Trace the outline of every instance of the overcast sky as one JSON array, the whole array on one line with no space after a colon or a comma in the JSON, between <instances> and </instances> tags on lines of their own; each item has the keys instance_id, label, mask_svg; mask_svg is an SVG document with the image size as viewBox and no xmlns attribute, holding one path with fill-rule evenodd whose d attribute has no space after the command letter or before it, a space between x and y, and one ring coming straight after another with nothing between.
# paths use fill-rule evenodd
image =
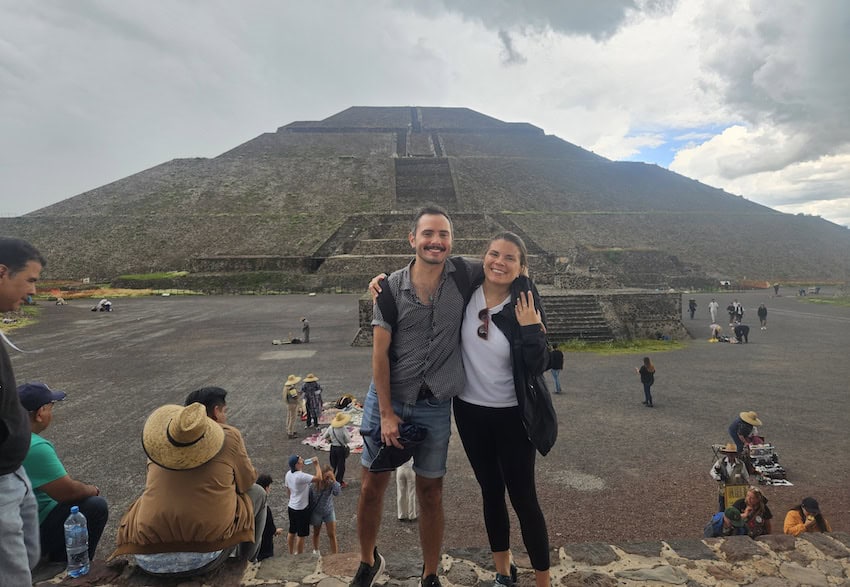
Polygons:
<instances>
[{"instance_id":1,"label":"overcast sky","mask_svg":"<svg viewBox=\"0 0 850 587\"><path fill-rule=\"evenodd\" d=\"M254 137L296 120L320 120L350 106L464 106L506 121L528 121L561 138L614 160L648 161L785 212L813 214L850 226L850 2L843 0L460 0L190 1L0 0L0 216L20 215L177 157L212 157Z\"/></svg>"}]
</instances>

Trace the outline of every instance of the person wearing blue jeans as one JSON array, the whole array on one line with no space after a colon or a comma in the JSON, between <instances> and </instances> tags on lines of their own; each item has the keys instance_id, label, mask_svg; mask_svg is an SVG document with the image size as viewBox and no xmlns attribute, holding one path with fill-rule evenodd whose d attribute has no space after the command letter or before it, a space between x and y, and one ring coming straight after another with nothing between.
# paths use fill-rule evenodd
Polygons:
<instances>
[{"instance_id":1,"label":"person wearing blue jeans","mask_svg":"<svg viewBox=\"0 0 850 587\"><path fill-rule=\"evenodd\" d=\"M20 403L10 358L2 341L0 344L0 587L18 587L32 584L31 570L37 565L40 555L38 521L38 508L31 483L22 464L30 445L30 429L26 410ZM39 252L26 241L0 236L0 313L17 310L27 297L36 294L35 285L46 262ZM7 344L6 336L1 336Z\"/></svg>"},{"instance_id":2,"label":"person wearing blue jeans","mask_svg":"<svg viewBox=\"0 0 850 587\"><path fill-rule=\"evenodd\" d=\"M555 389L554 393L559 394L563 391L559 380L560 373L563 369L564 357L563 352L556 347L552 346L550 350L550 359L549 368L551 372L554 383Z\"/></svg>"},{"instance_id":3,"label":"person wearing blue jeans","mask_svg":"<svg viewBox=\"0 0 850 587\"><path fill-rule=\"evenodd\" d=\"M373 587L387 564L376 545L383 507L383 499L392 471L371 471L370 467L382 444L400 449L400 427L404 422L426 429L424 441L411 450L420 512L419 525L423 564L420 587L440 587L438 572L444 525L442 493L451 429L451 400L464 389L464 371L458 345L465 300L459 284L463 281L470 282L470 268L461 258L449 258L452 244L452 224L446 212L438 207L428 207L418 211L407 240L415 252L415 259L404 268L392 273L383 284L373 311L373 379L364 404L361 433L364 442L362 479L357 518L361 562L350 587ZM454 272L465 272L463 279Z\"/></svg>"},{"instance_id":4,"label":"person wearing blue jeans","mask_svg":"<svg viewBox=\"0 0 850 587\"><path fill-rule=\"evenodd\" d=\"M653 408L653 401L651 393L651 386L654 384L655 368L649 357L644 357L643 364L640 368L635 368L635 370L640 376L641 382L643 386L645 397L643 404L647 407Z\"/></svg>"}]
</instances>

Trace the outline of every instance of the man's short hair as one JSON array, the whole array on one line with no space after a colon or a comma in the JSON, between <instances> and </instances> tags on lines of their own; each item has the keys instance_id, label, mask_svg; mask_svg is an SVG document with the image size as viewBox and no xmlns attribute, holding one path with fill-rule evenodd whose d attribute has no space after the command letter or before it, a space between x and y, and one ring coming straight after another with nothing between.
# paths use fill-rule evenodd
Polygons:
<instances>
[{"instance_id":1,"label":"man's short hair","mask_svg":"<svg viewBox=\"0 0 850 587\"><path fill-rule=\"evenodd\" d=\"M9 268L12 275L20 271L31 261L37 261L43 268L46 267L46 261L37 249L28 242L18 238L0 237L0 264L4 265Z\"/></svg>"},{"instance_id":2,"label":"man's short hair","mask_svg":"<svg viewBox=\"0 0 850 587\"><path fill-rule=\"evenodd\" d=\"M205 406L207 414L211 419L214 415L214 409L218 406L222 407L226 405L226 399L227 391L219 387L204 387L189 393L183 405L187 406L193 403L200 403Z\"/></svg>"},{"instance_id":3,"label":"man's short hair","mask_svg":"<svg viewBox=\"0 0 850 587\"><path fill-rule=\"evenodd\" d=\"M420 209L417 213L412 224L411 233L416 235L419 219L425 215L442 215L448 220L452 233L454 233L452 221L447 211L441 207L433 204L429 204Z\"/></svg>"},{"instance_id":4,"label":"man's short hair","mask_svg":"<svg viewBox=\"0 0 850 587\"><path fill-rule=\"evenodd\" d=\"M263 473L258 476L256 483L265 489L267 489L271 485L273 481L271 475L266 473Z\"/></svg>"}]
</instances>

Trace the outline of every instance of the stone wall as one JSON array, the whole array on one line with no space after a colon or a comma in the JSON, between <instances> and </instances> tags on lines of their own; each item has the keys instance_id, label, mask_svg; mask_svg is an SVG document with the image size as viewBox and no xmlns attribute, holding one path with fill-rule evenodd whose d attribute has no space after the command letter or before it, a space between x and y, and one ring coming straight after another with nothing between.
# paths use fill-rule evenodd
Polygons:
<instances>
[{"instance_id":1,"label":"stone wall","mask_svg":"<svg viewBox=\"0 0 850 587\"><path fill-rule=\"evenodd\" d=\"M621 293L598 293L597 298L602 311L617 339L631 340L638 339L653 339L660 333L673 339L687 338L688 334L681 321L682 311L681 293L651 292L639 293L631 292Z\"/></svg>"}]
</instances>

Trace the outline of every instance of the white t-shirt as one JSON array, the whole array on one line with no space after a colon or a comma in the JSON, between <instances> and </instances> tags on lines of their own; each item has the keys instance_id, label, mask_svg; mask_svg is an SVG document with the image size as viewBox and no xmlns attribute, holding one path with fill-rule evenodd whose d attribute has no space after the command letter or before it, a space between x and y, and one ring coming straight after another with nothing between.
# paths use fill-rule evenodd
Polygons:
<instances>
[{"instance_id":1,"label":"white t-shirt","mask_svg":"<svg viewBox=\"0 0 850 587\"><path fill-rule=\"evenodd\" d=\"M303 510L307 508L309 504L309 488L314 476L302 471L288 471L285 477L285 484L290 492L290 496L288 506L294 510Z\"/></svg>"},{"instance_id":2,"label":"white t-shirt","mask_svg":"<svg viewBox=\"0 0 850 587\"><path fill-rule=\"evenodd\" d=\"M510 343L503 333L492 321L492 315L499 313L505 305L510 302L510 296L488 311L491 317L486 340L478 336L477 332L482 323L478 316L479 312L487 306L483 291L480 286L473 294L466 308L461 334L461 347L466 377L465 388L458 398L472 404L490 407L509 407L518 405L514 386L510 353Z\"/></svg>"}]
</instances>

